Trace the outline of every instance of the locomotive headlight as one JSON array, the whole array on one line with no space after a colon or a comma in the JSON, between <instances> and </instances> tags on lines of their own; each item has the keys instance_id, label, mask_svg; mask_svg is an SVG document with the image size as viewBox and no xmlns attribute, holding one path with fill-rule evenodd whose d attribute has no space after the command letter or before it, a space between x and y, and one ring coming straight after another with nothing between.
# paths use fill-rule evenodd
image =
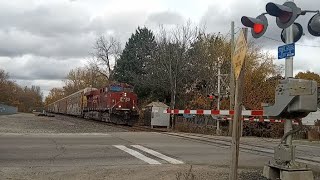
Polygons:
<instances>
[{"instance_id":1,"label":"locomotive headlight","mask_svg":"<svg viewBox=\"0 0 320 180\"><path fill-rule=\"evenodd\" d=\"M127 93L124 93L124 96L127 96Z\"/></svg>"},{"instance_id":2,"label":"locomotive headlight","mask_svg":"<svg viewBox=\"0 0 320 180\"><path fill-rule=\"evenodd\" d=\"M117 106L120 108L121 108L121 105Z\"/></svg>"}]
</instances>

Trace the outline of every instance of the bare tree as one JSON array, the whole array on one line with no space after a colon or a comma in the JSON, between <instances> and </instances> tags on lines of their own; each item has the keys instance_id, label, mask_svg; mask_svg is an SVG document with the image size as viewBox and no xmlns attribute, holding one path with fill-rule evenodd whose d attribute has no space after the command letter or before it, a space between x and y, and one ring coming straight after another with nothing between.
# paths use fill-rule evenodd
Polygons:
<instances>
[{"instance_id":1,"label":"bare tree","mask_svg":"<svg viewBox=\"0 0 320 180\"><path fill-rule=\"evenodd\" d=\"M177 92L183 93L184 82L187 81L190 74L188 70L188 50L192 44L195 40L199 31L197 27L192 27L189 22L186 26L178 26L174 29L170 31L162 27L158 35L157 44L157 54L153 64L154 66L152 71L153 75L153 79L158 79L153 83L159 84L161 81L164 87L165 85L169 91L170 97L170 108L172 109L176 108L176 100ZM172 125L174 129L175 124L172 116Z\"/></svg>"},{"instance_id":2,"label":"bare tree","mask_svg":"<svg viewBox=\"0 0 320 180\"><path fill-rule=\"evenodd\" d=\"M109 79L107 80L112 80L112 61L116 62L120 57L121 53L121 46L120 42L113 37L108 37L101 35L103 36L98 37L95 43L93 48L95 52L92 53L93 57L91 61L91 64L96 66L97 71L106 77Z\"/></svg>"},{"instance_id":3,"label":"bare tree","mask_svg":"<svg viewBox=\"0 0 320 180\"><path fill-rule=\"evenodd\" d=\"M66 78L63 82L64 82L63 90L64 90L65 95L68 95L85 88L88 87L94 87L99 88L104 86L108 84L109 82L106 76L102 75L98 70L97 67L90 64L89 66L85 67L81 67L70 70Z\"/></svg>"}]
</instances>

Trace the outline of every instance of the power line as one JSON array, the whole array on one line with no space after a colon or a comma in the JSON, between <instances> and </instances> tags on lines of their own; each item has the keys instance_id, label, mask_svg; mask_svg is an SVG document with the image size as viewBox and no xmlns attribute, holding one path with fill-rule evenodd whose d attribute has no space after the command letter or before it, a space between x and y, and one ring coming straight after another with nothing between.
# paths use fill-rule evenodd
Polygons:
<instances>
[{"instance_id":1,"label":"power line","mask_svg":"<svg viewBox=\"0 0 320 180\"><path fill-rule=\"evenodd\" d=\"M235 34L236 34L243 28L238 27L237 26Z\"/></svg>"},{"instance_id":2,"label":"power line","mask_svg":"<svg viewBox=\"0 0 320 180\"><path fill-rule=\"evenodd\" d=\"M309 47L320 48L320 46L312 45L308 45L297 43L295 44L299 46Z\"/></svg>"},{"instance_id":3,"label":"power line","mask_svg":"<svg viewBox=\"0 0 320 180\"><path fill-rule=\"evenodd\" d=\"M320 48L320 46L312 45L308 45L297 43L294 44L300 46L309 47ZM274 41L284 43L280 40L279 40L266 36L261 36L267 39L272 40Z\"/></svg>"},{"instance_id":4,"label":"power line","mask_svg":"<svg viewBox=\"0 0 320 180\"><path fill-rule=\"evenodd\" d=\"M269 37L265 36L261 36L267 39L272 40L278 42L282 42L282 41Z\"/></svg>"}]
</instances>

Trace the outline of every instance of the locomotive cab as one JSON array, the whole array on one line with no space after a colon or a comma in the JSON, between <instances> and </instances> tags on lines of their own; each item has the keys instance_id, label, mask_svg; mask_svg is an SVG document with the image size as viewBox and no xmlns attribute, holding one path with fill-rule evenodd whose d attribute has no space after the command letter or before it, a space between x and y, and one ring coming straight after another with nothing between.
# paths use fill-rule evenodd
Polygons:
<instances>
[{"instance_id":1,"label":"locomotive cab","mask_svg":"<svg viewBox=\"0 0 320 180\"><path fill-rule=\"evenodd\" d=\"M111 84L108 86L104 88L104 92L102 93L104 96L105 103L108 109L116 110L121 111L136 111L137 109L137 104L136 106L137 100L137 96L133 91L133 86L127 84L121 83L119 84Z\"/></svg>"}]
</instances>

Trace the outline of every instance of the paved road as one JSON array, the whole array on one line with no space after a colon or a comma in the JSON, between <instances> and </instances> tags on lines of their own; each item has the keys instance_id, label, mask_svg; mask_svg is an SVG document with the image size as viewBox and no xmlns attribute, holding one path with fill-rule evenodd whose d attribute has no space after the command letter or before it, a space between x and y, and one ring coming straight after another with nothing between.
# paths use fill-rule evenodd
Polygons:
<instances>
[{"instance_id":1,"label":"paved road","mask_svg":"<svg viewBox=\"0 0 320 180\"><path fill-rule=\"evenodd\" d=\"M139 173L132 173L137 176L136 179L141 179L141 177L149 177L143 169L148 168L156 174L160 172L170 172L167 170L175 170L171 174L171 176L163 179L176 179L175 173L187 171L191 164L195 166L196 170L204 173L209 176L213 166L215 170L223 168L222 173L227 179L230 152L228 147L207 144L170 136L162 134L149 132L117 132L119 133L97 134L14 134L6 133L0 135L0 167L3 177L14 174L14 170L24 171L30 167L37 168L53 168L59 168L63 167L67 169L72 168L102 167L110 170L110 168L119 167L119 171L113 173L118 175L125 168L130 168L125 171L131 172L133 167L140 167ZM262 167L268 158L263 156L243 152L240 156L240 167L255 169ZM39 169L26 174L31 179L39 176L33 176ZM165 174L158 177L166 177ZM24 173L20 174L19 178Z\"/></svg>"},{"instance_id":2,"label":"paved road","mask_svg":"<svg viewBox=\"0 0 320 180\"><path fill-rule=\"evenodd\" d=\"M120 133L98 134L12 134L8 133L0 135L0 166L20 167L23 166L72 166L103 165L109 166L120 165L164 164L204 164L224 166L228 166L230 152L228 146L212 145L193 141L158 133L146 132L118 132ZM246 167L260 167L265 163L268 157L243 152L241 156L240 161L240 165Z\"/></svg>"},{"instance_id":3,"label":"paved road","mask_svg":"<svg viewBox=\"0 0 320 180\"><path fill-rule=\"evenodd\" d=\"M188 179L184 176L194 176L198 179L228 179L230 156L229 138L208 136L202 135L147 132L128 132L104 124L84 121L90 127L81 126L82 122L77 119L57 117L57 121L46 118L34 118L28 114L23 120L24 115L19 115L0 120L0 145L0 179L138 179ZM241 179L259 179L263 165L273 156L268 152L277 142L272 140L268 143L260 143L267 152L249 150L256 147L258 138L243 138L243 147L248 147L241 150L239 163ZM299 153L311 153L315 159L319 157L318 147L308 145L298 146ZM96 130L96 124L102 127ZM302 156L308 156L308 154L298 154ZM77 130L67 130L73 127ZM32 126L27 124L32 121Z\"/></svg>"}]
</instances>

